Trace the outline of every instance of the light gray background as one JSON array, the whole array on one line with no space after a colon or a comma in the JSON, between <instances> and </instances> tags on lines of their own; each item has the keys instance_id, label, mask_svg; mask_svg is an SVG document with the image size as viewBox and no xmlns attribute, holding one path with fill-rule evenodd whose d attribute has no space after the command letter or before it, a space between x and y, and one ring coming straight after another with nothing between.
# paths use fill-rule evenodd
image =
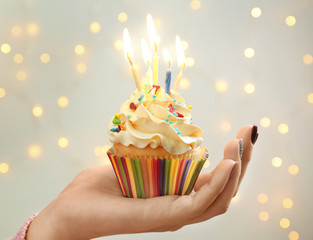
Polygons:
<instances>
[{"instance_id":1,"label":"light gray background","mask_svg":"<svg viewBox=\"0 0 313 240\"><path fill-rule=\"evenodd\" d=\"M14 234L28 217L48 204L83 168L102 164L104 158L94 155L95 146L108 144L107 125L112 115L130 95L135 86L122 52L114 48L115 41L121 39L123 28L127 26L131 35L135 56L143 74L145 67L141 57L140 38L147 38L146 23L146 14L150 13L162 21L157 31L161 39L161 47L174 48L176 33L190 44L184 55L195 58L195 66L185 69L184 76L190 80L190 87L182 92L188 103L193 105L193 121L204 130L204 145L209 149L211 166L204 171L212 170L221 158L225 143L234 137L241 126L248 124L258 124L260 135L253 154L253 158L239 193L239 200L232 203L228 213L203 223L185 227L177 232L128 235L109 237L105 239L251 239L259 240L270 239L288 239L289 231L296 230L300 235L300 239L312 239L312 157L313 153L311 140L313 113L313 104L307 103L307 95L313 91L313 65L304 65L302 58L305 54L313 54L313 2L308 0L295 1L289 0L264 1L250 0L237 0L201 1L201 8L195 12L190 6L190 1L172 0L168 1L121 0L115 1L49 0L0 0L0 44L8 42L13 50L7 55L0 52L0 87L5 88L8 94L0 100L0 162L8 162L11 170L6 174L0 174L0 238L4 239ZM42 155L37 159L31 159L27 153L28 147L35 143L42 147ZM228 90L223 94L216 91L215 82L222 77L228 84ZM26 26L31 22L39 24L38 36L29 36L26 32ZM34 104L40 104L45 111L41 118L32 117L31 109ZM97 20L101 25L101 30L97 35L89 32L89 23ZM69 106L63 110L57 104L57 99L63 95L69 97ZM57 146L57 139L65 135L69 140L69 146L63 150ZM256 87L255 93L251 95L244 93L244 85L251 81ZM257 5L263 10L259 19L251 18L250 10ZM245 59L243 52L246 47L255 48L255 58ZM87 51L82 57L74 53L75 44L83 44ZM300 171L298 175L292 176L287 172L290 164L298 164ZM285 18L290 15L296 16L297 22L293 28L285 25ZM23 83L16 80L15 75L18 70L24 70L28 75ZM283 208L281 202L286 197L292 198L294 204L291 209ZM262 128L259 123L262 117L268 117L272 120L270 128ZM279 221L284 217L290 218L291 226L287 229L280 228ZM49 53L52 60L47 64L40 63L39 56L45 52ZM287 123L290 131L283 136L276 128L282 123ZM257 215L265 209L270 215L268 222L261 222ZM76 73L76 65L81 62L85 63L88 70L83 74ZM280 168L274 168L271 163L275 156L282 157L283 163ZM21 36L13 36L10 31L13 25L22 26ZM267 204L260 204L257 200L259 193L266 193L269 198ZM24 54L24 63L15 64L12 57L17 53ZM120 12L128 13L128 22L120 23L117 18ZM166 67L161 58L159 78L164 79ZM222 131L221 124L224 120L232 124L229 132ZM173 75L179 71L174 63Z\"/></svg>"}]
</instances>

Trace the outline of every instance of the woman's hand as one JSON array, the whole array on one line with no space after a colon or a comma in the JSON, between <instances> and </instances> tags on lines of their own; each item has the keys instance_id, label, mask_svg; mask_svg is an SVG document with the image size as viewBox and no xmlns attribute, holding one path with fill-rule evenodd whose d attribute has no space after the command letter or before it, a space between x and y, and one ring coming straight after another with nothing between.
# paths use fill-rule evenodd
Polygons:
<instances>
[{"instance_id":1,"label":"woman's hand","mask_svg":"<svg viewBox=\"0 0 313 240\"><path fill-rule=\"evenodd\" d=\"M148 232L173 231L186 225L204 221L226 212L233 196L237 191L251 157L253 145L258 135L256 127L246 126L238 130L237 139L229 141L224 150L224 158L212 172L200 175L196 183L194 191L188 196L171 195L146 199L127 198L123 196L111 166L87 169L81 172L63 191L60 195L41 211L31 224L27 236L27 240L40 239L87 239L110 235L131 233ZM240 159L240 139L243 139L243 155Z\"/></svg>"}]
</instances>

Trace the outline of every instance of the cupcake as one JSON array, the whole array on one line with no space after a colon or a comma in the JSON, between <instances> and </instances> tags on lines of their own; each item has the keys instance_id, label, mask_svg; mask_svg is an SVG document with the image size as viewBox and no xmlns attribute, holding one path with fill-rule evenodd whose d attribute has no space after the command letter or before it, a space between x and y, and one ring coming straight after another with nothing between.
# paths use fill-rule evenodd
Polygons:
<instances>
[{"instance_id":1,"label":"cupcake","mask_svg":"<svg viewBox=\"0 0 313 240\"><path fill-rule=\"evenodd\" d=\"M113 116L109 124L109 136L110 140L113 144L112 148L108 151L108 155L121 188L123 194L128 197L141 198L155 197L172 194L181 195L189 194L192 190L199 174L208 156L207 150L201 146L203 133L201 129L191 123L191 115L190 113L192 106L187 106L184 99L180 94L173 90L168 94L164 89L157 85L153 85L152 87L134 91L129 100L123 103L119 112Z\"/></svg>"}]
</instances>

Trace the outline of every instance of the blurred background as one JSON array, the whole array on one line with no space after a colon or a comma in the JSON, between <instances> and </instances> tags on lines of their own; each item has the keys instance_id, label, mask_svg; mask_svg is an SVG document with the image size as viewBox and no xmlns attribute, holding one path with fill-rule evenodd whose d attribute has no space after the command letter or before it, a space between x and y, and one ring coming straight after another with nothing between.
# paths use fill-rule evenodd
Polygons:
<instances>
[{"instance_id":1,"label":"blurred background","mask_svg":"<svg viewBox=\"0 0 313 240\"><path fill-rule=\"evenodd\" d=\"M140 43L142 38L148 40L146 19L147 13L151 13L160 39L159 56L164 47L168 48L173 58L172 75L178 74L175 46L175 35L179 35L183 42L187 64L179 89L189 105L193 105L193 122L204 130L204 144L210 151L210 160L203 171L211 171L222 157L224 145L235 136L238 129L243 125L254 124L259 126L259 138L255 146L252 160L238 195L233 199L230 209L226 214L200 224L188 226L176 232L112 236L105 239L250 239L258 240L271 239L313 239L313 230L310 224L313 215L312 172L313 149L311 141L313 113L313 2L309 0L278 0L274 1L246 0L185 0L157 1L145 0L88 1L78 0L0 0L0 227L0 240L14 235L26 219L46 206L85 167L109 164L105 152L109 145L107 126L111 118L136 87L123 52L123 29L127 27L131 36L135 62L139 67L139 73L142 77L148 69L143 60ZM163 88L167 65L161 56L159 66L159 83Z\"/></svg>"}]
</instances>

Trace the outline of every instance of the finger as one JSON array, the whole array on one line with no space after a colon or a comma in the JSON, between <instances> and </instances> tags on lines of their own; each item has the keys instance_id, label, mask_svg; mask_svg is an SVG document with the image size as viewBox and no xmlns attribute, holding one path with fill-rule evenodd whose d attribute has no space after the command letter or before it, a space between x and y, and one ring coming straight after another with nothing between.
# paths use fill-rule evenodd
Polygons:
<instances>
[{"instance_id":1,"label":"finger","mask_svg":"<svg viewBox=\"0 0 313 240\"><path fill-rule=\"evenodd\" d=\"M241 159L242 163L241 170L241 174L239 179L239 183L238 188L245 174L248 164L250 161L252 153L253 147L253 142L255 143L256 140L258 136L257 127L257 126L253 125L255 126L245 126L240 129L237 134L237 138L239 139L243 139L243 145L244 143L243 150L243 154Z\"/></svg>"},{"instance_id":2,"label":"finger","mask_svg":"<svg viewBox=\"0 0 313 240\"><path fill-rule=\"evenodd\" d=\"M226 185L222 191L216 199L211 203L203 214L193 219L190 223L194 223L203 221L226 212L233 196L237 188L239 178L241 170L241 163L239 153L239 139L234 139L227 144L224 151L224 157L232 157L235 162L234 166L231 172ZM202 190L200 189L199 193ZM224 159L222 162L226 160Z\"/></svg>"}]
</instances>

